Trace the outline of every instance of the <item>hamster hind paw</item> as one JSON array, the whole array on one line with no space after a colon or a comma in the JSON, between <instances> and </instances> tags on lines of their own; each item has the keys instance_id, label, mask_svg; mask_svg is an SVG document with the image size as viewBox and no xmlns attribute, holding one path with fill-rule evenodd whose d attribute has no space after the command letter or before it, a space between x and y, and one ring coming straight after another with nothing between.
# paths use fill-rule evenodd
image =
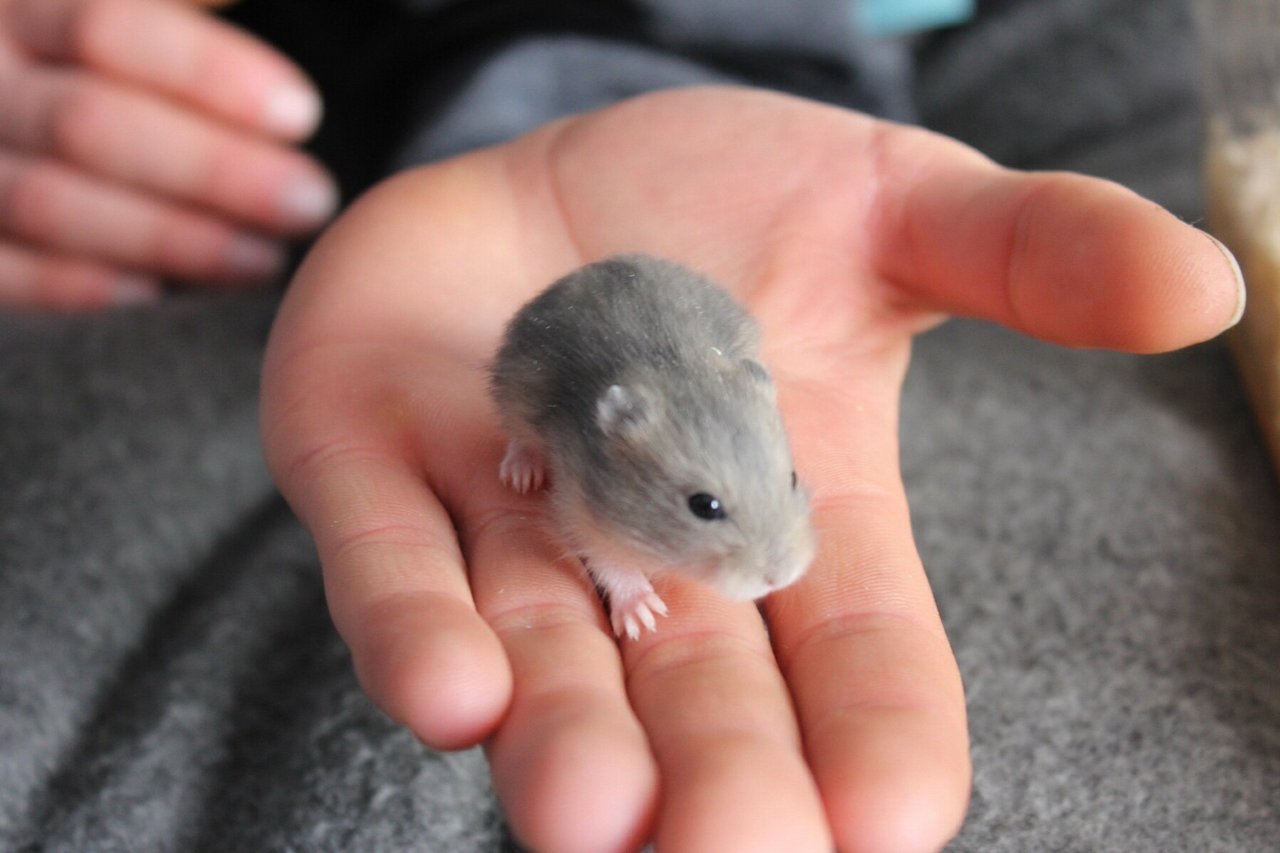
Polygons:
<instances>
[{"instance_id":1,"label":"hamster hind paw","mask_svg":"<svg viewBox=\"0 0 1280 853\"><path fill-rule=\"evenodd\" d=\"M620 638L624 635L632 640L638 640L644 629L656 632L656 616L667 616L667 607L657 593L650 589L610 598L611 623L615 634Z\"/></svg>"},{"instance_id":2,"label":"hamster hind paw","mask_svg":"<svg viewBox=\"0 0 1280 853\"><path fill-rule=\"evenodd\" d=\"M499 467L499 478L502 483L516 492L523 494L540 489L546 480L546 465L542 453L527 443L512 439L509 443Z\"/></svg>"}]
</instances>

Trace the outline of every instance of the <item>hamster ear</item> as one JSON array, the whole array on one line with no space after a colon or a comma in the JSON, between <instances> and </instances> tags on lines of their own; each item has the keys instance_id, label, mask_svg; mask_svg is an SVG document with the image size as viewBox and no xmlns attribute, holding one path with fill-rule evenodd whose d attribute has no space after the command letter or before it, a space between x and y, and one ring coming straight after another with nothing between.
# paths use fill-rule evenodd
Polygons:
<instances>
[{"instance_id":1,"label":"hamster ear","mask_svg":"<svg viewBox=\"0 0 1280 853\"><path fill-rule=\"evenodd\" d=\"M596 408L596 422L604 434L611 437L634 432L649 422L652 417L651 408L635 389L618 385L610 385L598 398Z\"/></svg>"},{"instance_id":2,"label":"hamster ear","mask_svg":"<svg viewBox=\"0 0 1280 853\"><path fill-rule=\"evenodd\" d=\"M776 390L770 373L763 364L753 359L743 358L739 363L749 377L767 391L771 400L776 401Z\"/></svg>"}]
</instances>

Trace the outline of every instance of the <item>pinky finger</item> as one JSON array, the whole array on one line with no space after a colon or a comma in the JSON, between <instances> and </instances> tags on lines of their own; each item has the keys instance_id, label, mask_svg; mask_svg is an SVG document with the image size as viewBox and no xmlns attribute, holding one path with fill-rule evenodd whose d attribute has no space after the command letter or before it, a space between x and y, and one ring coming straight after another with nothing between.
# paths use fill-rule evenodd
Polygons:
<instances>
[{"instance_id":1,"label":"pinky finger","mask_svg":"<svg viewBox=\"0 0 1280 853\"><path fill-rule=\"evenodd\" d=\"M161 284L149 276L119 270L97 263L34 252L11 243L0 242L0 306L10 308L63 311L91 310L112 305L151 301L161 296Z\"/></svg>"}]
</instances>

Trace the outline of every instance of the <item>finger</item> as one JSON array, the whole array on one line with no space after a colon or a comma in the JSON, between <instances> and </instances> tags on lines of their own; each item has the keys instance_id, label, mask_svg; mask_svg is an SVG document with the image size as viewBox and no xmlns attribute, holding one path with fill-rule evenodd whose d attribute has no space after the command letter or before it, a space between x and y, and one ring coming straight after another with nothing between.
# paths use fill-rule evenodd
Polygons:
<instances>
[{"instance_id":1,"label":"finger","mask_svg":"<svg viewBox=\"0 0 1280 853\"><path fill-rule=\"evenodd\" d=\"M296 151L246 135L144 93L84 74L29 69L0 75L0 142L33 154L46 154L109 180L208 209L278 233L297 233L311 229L328 217L337 200L333 183L313 161Z\"/></svg>"},{"instance_id":2,"label":"finger","mask_svg":"<svg viewBox=\"0 0 1280 853\"><path fill-rule=\"evenodd\" d=\"M878 148L882 178L875 206L874 265L907 295L933 309L991 319L1044 339L1065 344L1142 351L1168 350L1212 337L1238 319L1244 293L1237 267L1216 241L1119 185L1078 175L1055 173L1020 173L1002 169L955 142L922 131L883 128Z\"/></svg>"},{"instance_id":3,"label":"finger","mask_svg":"<svg viewBox=\"0 0 1280 853\"><path fill-rule=\"evenodd\" d=\"M7 13L9 28L24 49L38 56L82 64L203 109L240 126L292 140L308 137L320 120L320 100L313 87L293 64L269 47L237 29L187 6L162 0L13 0L0 6L0 13Z\"/></svg>"},{"instance_id":4,"label":"finger","mask_svg":"<svg viewBox=\"0 0 1280 853\"><path fill-rule=\"evenodd\" d=\"M516 507L514 498L496 494L490 512L465 519L468 558L478 608L500 638L512 666L514 690L511 705L502 726L487 748L495 789L517 836L533 850L633 850L645 840L657 802L658 774L644 734L629 707L618 650L603 622L600 606L577 561L567 557L548 526L545 514L527 505L545 497L541 494ZM487 483L482 492L498 492L496 440Z\"/></svg>"},{"instance_id":5,"label":"finger","mask_svg":"<svg viewBox=\"0 0 1280 853\"><path fill-rule=\"evenodd\" d=\"M260 281L275 275L283 264L282 249L250 232L237 230L211 217L105 184L52 161L35 161L0 153L0 232L28 243L107 264L160 273L194 281Z\"/></svg>"},{"instance_id":6,"label":"finger","mask_svg":"<svg viewBox=\"0 0 1280 853\"><path fill-rule=\"evenodd\" d=\"M895 470L897 455L894 392L888 385L857 400L826 391L789 390L789 394L821 393L823 404L789 407L790 412L813 411L813 421L791 422L797 447L807 449L800 470L811 484L820 549L816 562L805 579L765 600L776 656L790 686L810 766L824 802L838 850L938 850L957 830L965 814L970 782L964 700L959 675L912 540L906 500ZM906 355L898 353L892 370L872 370L879 375L900 375Z\"/></svg>"},{"instance_id":7,"label":"finger","mask_svg":"<svg viewBox=\"0 0 1280 853\"><path fill-rule=\"evenodd\" d=\"M398 414L387 405L387 390L378 384L380 360L373 348L321 345L293 351L277 335L269 349L263 375L263 436L268 461L277 483L315 539L323 571L328 604L336 627L349 647L361 685L385 712L435 748L458 748L480 742L501 720L510 698L511 674L500 643L475 611L452 520L404 454ZM384 423L371 416L381 413L390 419Z\"/></svg>"},{"instance_id":8,"label":"finger","mask_svg":"<svg viewBox=\"0 0 1280 853\"><path fill-rule=\"evenodd\" d=\"M161 294L160 283L152 278L103 265L34 252L17 245L0 241L0 305L19 308L71 311L99 308L107 305L151 301Z\"/></svg>"},{"instance_id":9,"label":"finger","mask_svg":"<svg viewBox=\"0 0 1280 853\"><path fill-rule=\"evenodd\" d=\"M443 365L421 364L410 368L413 376L455 377L455 382L433 381L416 394L430 409L419 409L413 434L431 443L421 451L431 459L432 476L461 533L472 592L479 612L499 638L511 667L513 696L501 726L486 745L496 791L516 834L535 850L636 850L648 832L657 797L657 773L644 733L629 708L617 647L606 628L600 603L578 560L565 556L565 547L548 522L546 493L520 497L504 487L498 477L502 440L496 429L477 430L474 425L492 422L483 372L465 356L445 358ZM432 349L425 340L418 350Z\"/></svg>"},{"instance_id":10,"label":"finger","mask_svg":"<svg viewBox=\"0 0 1280 853\"><path fill-rule=\"evenodd\" d=\"M624 645L631 702L650 739L663 781L663 799L652 836L657 849L700 850L833 850L819 798L803 756L799 732L788 695L755 606L726 600L712 591L687 583L671 582L660 589L670 611L655 631Z\"/></svg>"}]
</instances>

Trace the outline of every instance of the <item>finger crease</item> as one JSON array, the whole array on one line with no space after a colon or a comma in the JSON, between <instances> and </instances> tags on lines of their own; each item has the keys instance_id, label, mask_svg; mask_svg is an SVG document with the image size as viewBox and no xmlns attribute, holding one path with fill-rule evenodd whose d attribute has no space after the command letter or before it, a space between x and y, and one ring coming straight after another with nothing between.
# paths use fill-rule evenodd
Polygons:
<instances>
[{"instance_id":1,"label":"finger crease","mask_svg":"<svg viewBox=\"0 0 1280 853\"><path fill-rule=\"evenodd\" d=\"M806 651L815 645L844 641L855 641L877 634L905 629L940 641L949 648L949 643L941 627L904 612L880 610L840 615L814 624L796 635L777 645L777 656L784 673L789 673L793 662Z\"/></svg>"}]
</instances>

